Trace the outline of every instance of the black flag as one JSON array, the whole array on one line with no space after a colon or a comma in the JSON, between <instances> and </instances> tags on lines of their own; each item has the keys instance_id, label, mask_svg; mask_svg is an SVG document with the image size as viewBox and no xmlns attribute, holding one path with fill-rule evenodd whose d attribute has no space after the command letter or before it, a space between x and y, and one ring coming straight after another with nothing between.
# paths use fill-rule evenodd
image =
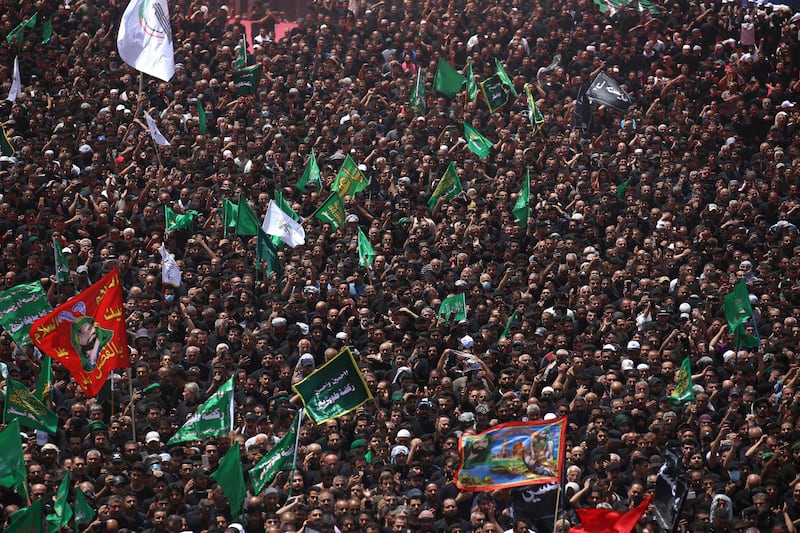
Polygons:
<instances>
[{"instance_id":1,"label":"black flag","mask_svg":"<svg viewBox=\"0 0 800 533\"><path fill-rule=\"evenodd\" d=\"M667 449L664 454L665 462L662 466L657 477L653 501L654 507L654 514L663 531L672 532L680 517L681 512L688 490L688 485L685 471L679 464L679 459L674 450Z\"/></svg>"},{"instance_id":2,"label":"black flag","mask_svg":"<svg viewBox=\"0 0 800 533\"><path fill-rule=\"evenodd\" d=\"M600 72L591 83L586 94L591 101L595 101L621 112L625 112L632 104L631 98L625 91L621 89L618 83L605 72Z\"/></svg>"},{"instance_id":3,"label":"black flag","mask_svg":"<svg viewBox=\"0 0 800 533\"><path fill-rule=\"evenodd\" d=\"M514 517L527 519L533 524L533 529L539 533L552 533L555 518L557 498L560 485L554 482L512 490L512 496Z\"/></svg>"},{"instance_id":4,"label":"black flag","mask_svg":"<svg viewBox=\"0 0 800 533\"><path fill-rule=\"evenodd\" d=\"M586 88L585 84L582 84L579 90L575 101L574 118L574 127L581 130L588 131L591 124L592 113L590 104L586 95Z\"/></svg>"}]
</instances>

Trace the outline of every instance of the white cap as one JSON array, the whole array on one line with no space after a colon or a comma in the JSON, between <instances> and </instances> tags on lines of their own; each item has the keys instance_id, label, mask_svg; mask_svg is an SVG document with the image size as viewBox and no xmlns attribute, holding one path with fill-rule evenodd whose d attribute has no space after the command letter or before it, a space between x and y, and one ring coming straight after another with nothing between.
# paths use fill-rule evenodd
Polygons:
<instances>
[{"instance_id":1,"label":"white cap","mask_svg":"<svg viewBox=\"0 0 800 533\"><path fill-rule=\"evenodd\" d=\"M154 431L151 431L146 434L145 441L146 444L152 442L160 442L160 436L158 432Z\"/></svg>"},{"instance_id":2,"label":"white cap","mask_svg":"<svg viewBox=\"0 0 800 533\"><path fill-rule=\"evenodd\" d=\"M404 428L398 431L396 437L399 438L411 438L412 436L409 430L408 430Z\"/></svg>"},{"instance_id":3,"label":"white cap","mask_svg":"<svg viewBox=\"0 0 800 533\"><path fill-rule=\"evenodd\" d=\"M547 421L552 420L557 418L556 414L552 413L553 412L549 412L544 415L543 420Z\"/></svg>"},{"instance_id":4,"label":"white cap","mask_svg":"<svg viewBox=\"0 0 800 533\"><path fill-rule=\"evenodd\" d=\"M649 365L648 365L644 363L641 363L635 368L639 371L647 371L650 369Z\"/></svg>"},{"instance_id":5,"label":"white cap","mask_svg":"<svg viewBox=\"0 0 800 533\"><path fill-rule=\"evenodd\" d=\"M301 367L306 366L310 366L314 367L315 366L315 362L314 357L311 353L306 353L301 356L299 360L299 364Z\"/></svg>"},{"instance_id":6,"label":"white cap","mask_svg":"<svg viewBox=\"0 0 800 533\"><path fill-rule=\"evenodd\" d=\"M470 336L466 335L460 339L460 344L461 342L462 346L468 349L473 347L474 343L474 339Z\"/></svg>"},{"instance_id":7,"label":"white cap","mask_svg":"<svg viewBox=\"0 0 800 533\"><path fill-rule=\"evenodd\" d=\"M621 363L621 369L624 371L630 371L634 370L634 363L632 360L628 359L624 359Z\"/></svg>"},{"instance_id":8,"label":"white cap","mask_svg":"<svg viewBox=\"0 0 800 533\"><path fill-rule=\"evenodd\" d=\"M639 342L635 340L632 340L627 343L626 348L628 350L638 350L642 347L641 346Z\"/></svg>"},{"instance_id":9,"label":"white cap","mask_svg":"<svg viewBox=\"0 0 800 533\"><path fill-rule=\"evenodd\" d=\"M690 304L683 302L685 303L680 304L679 308L679 312L682 313L691 313L692 308Z\"/></svg>"}]
</instances>

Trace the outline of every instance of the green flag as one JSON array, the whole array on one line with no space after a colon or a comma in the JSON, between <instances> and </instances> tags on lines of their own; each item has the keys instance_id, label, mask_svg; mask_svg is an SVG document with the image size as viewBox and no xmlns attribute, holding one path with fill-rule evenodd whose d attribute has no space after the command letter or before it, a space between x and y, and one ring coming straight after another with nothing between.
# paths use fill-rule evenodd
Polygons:
<instances>
[{"instance_id":1,"label":"green flag","mask_svg":"<svg viewBox=\"0 0 800 533\"><path fill-rule=\"evenodd\" d=\"M24 38L26 28L33 28L38 20L38 12L35 12L30 18L23 21L16 26L6 37L6 40L9 44L13 41L21 42Z\"/></svg>"},{"instance_id":2,"label":"green flag","mask_svg":"<svg viewBox=\"0 0 800 533\"><path fill-rule=\"evenodd\" d=\"M50 17L44 22L42 30L42 40L41 44L46 45L50 43L53 34L52 17Z\"/></svg>"},{"instance_id":3,"label":"green flag","mask_svg":"<svg viewBox=\"0 0 800 533\"><path fill-rule=\"evenodd\" d=\"M674 405L682 405L694 401L695 398L692 379L690 357L685 357L677 374L677 382L675 387L669 398L670 403Z\"/></svg>"},{"instance_id":4,"label":"green flag","mask_svg":"<svg viewBox=\"0 0 800 533\"><path fill-rule=\"evenodd\" d=\"M724 296L722 308L731 332L735 332L738 326L744 323L753 313L749 298L748 290L744 278L740 280L729 293Z\"/></svg>"},{"instance_id":5,"label":"green flag","mask_svg":"<svg viewBox=\"0 0 800 533\"><path fill-rule=\"evenodd\" d=\"M297 432L297 428L300 414L297 414L287 432L272 449L263 456L261 460L249 470L248 475L251 481L253 488L253 493L256 495L260 494L264 487L274 479L280 470L286 470L291 468L295 451Z\"/></svg>"},{"instance_id":6,"label":"green flag","mask_svg":"<svg viewBox=\"0 0 800 533\"><path fill-rule=\"evenodd\" d=\"M69 281L70 277L70 270L69 265L63 251L63 249L59 241L56 237L53 237L54 260L55 264L55 273L56 279L59 284L63 284Z\"/></svg>"},{"instance_id":7,"label":"green flag","mask_svg":"<svg viewBox=\"0 0 800 533\"><path fill-rule=\"evenodd\" d=\"M481 82L480 87L488 108L491 113L505 106L508 102L508 91L498 75L494 75Z\"/></svg>"},{"instance_id":8,"label":"green flag","mask_svg":"<svg viewBox=\"0 0 800 533\"><path fill-rule=\"evenodd\" d=\"M194 219L198 214L198 212L194 210L190 210L183 214L176 214L169 206L165 206L165 227L167 231L173 231L191 227Z\"/></svg>"},{"instance_id":9,"label":"green flag","mask_svg":"<svg viewBox=\"0 0 800 533\"><path fill-rule=\"evenodd\" d=\"M207 131L207 117L205 109L201 99L197 97L198 122L199 128L199 132L201 135L205 135Z\"/></svg>"},{"instance_id":10,"label":"green flag","mask_svg":"<svg viewBox=\"0 0 800 533\"><path fill-rule=\"evenodd\" d=\"M513 94L515 98L518 97L518 93L515 88L512 81L506 72L499 60L495 57L495 63L497 74L502 82L509 90Z\"/></svg>"},{"instance_id":11,"label":"green flag","mask_svg":"<svg viewBox=\"0 0 800 533\"><path fill-rule=\"evenodd\" d=\"M358 231L358 247L359 265L363 267L367 267L371 265L377 254L368 239L359 226Z\"/></svg>"},{"instance_id":12,"label":"green flag","mask_svg":"<svg viewBox=\"0 0 800 533\"><path fill-rule=\"evenodd\" d=\"M231 377L199 407L195 413L189 417L183 425L167 443L168 446L177 443L213 437L229 433L233 426L233 377Z\"/></svg>"},{"instance_id":13,"label":"green flag","mask_svg":"<svg viewBox=\"0 0 800 533\"><path fill-rule=\"evenodd\" d=\"M248 201L240 193L236 217L235 224L235 231L237 235L253 236L258 235L258 232L261 225L258 217Z\"/></svg>"},{"instance_id":14,"label":"green flag","mask_svg":"<svg viewBox=\"0 0 800 533\"><path fill-rule=\"evenodd\" d=\"M14 419L18 421L20 426L36 429L40 429L54 435L57 431L58 419L57 415L53 412L23 384L13 380L7 380L4 417L6 421Z\"/></svg>"},{"instance_id":15,"label":"green flag","mask_svg":"<svg viewBox=\"0 0 800 533\"><path fill-rule=\"evenodd\" d=\"M271 236L265 233L260 227L257 239L256 257L257 261L265 261L267 266L267 274L275 272L278 278L283 277L283 269L278 255L278 251L271 240Z\"/></svg>"},{"instance_id":16,"label":"green flag","mask_svg":"<svg viewBox=\"0 0 800 533\"><path fill-rule=\"evenodd\" d=\"M35 320L48 314L52 309L48 301L47 296L40 282L36 281L14 286L0 293L0 324L9 334L17 345L21 346L32 343L29 336L30 327Z\"/></svg>"},{"instance_id":17,"label":"green flag","mask_svg":"<svg viewBox=\"0 0 800 533\"><path fill-rule=\"evenodd\" d=\"M235 442L220 460L217 470L209 476L216 481L221 487L231 509L231 515L235 521L240 516L243 506L244 500L247 495L246 485L245 487L239 444Z\"/></svg>"},{"instance_id":18,"label":"green flag","mask_svg":"<svg viewBox=\"0 0 800 533\"><path fill-rule=\"evenodd\" d=\"M417 78L410 96L410 108L418 115L424 115L426 111L426 96L425 85L423 75L423 69L419 67Z\"/></svg>"},{"instance_id":19,"label":"green flag","mask_svg":"<svg viewBox=\"0 0 800 533\"><path fill-rule=\"evenodd\" d=\"M544 117L536 104L529 84L526 84L525 87L529 117L533 133L537 133L545 121Z\"/></svg>"},{"instance_id":20,"label":"green flag","mask_svg":"<svg viewBox=\"0 0 800 533\"><path fill-rule=\"evenodd\" d=\"M337 192L342 197L349 195L352 196L366 188L367 184L367 180L352 158L348 154L338 172L336 179L333 184L332 190Z\"/></svg>"},{"instance_id":21,"label":"green flag","mask_svg":"<svg viewBox=\"0 0 800 533\"><path fill-rule=\"evenodd\" d=\"M313 148L311 154L302 176L295 186L299 190L304 192L309 181L315 184L320 192L322 188L321 174L315 155Z\"/></svg>"},{"instance_id":22,"label":"green flag","mask_svg":"<svg viewBox=\"0 0 800 533\"><path fill-rule=\"evenodd\" d=\"M9 156L13 156L15 152L14 148L11 144L8 138L3 124L0 122L0 155Z\"/></svg>"},{"instance_id":23,"label":"green flag","mask_svg":"<svg viewBox=\"0 0 800 533\"><path fill-rule=\"evenodd\" d=\"M470 101L474 101L477 97L478 91L478 85L474 77L471 59L468 59L467 64L464 71L464 75L466 79L466 87L468 95Z\"/></svg>"},{"instance_id":24,"label":"green flag","mask_svg":"<svg viewBox=\"0 0 800 533\"><path fill-rule=\"evenodd\" d=\"M633 176L629 176L626 180L616 186L616 195L617 199L622 199L624 196L624 192L630 184Z\"/></svg>"},{"instance_id":25,"label":"green flag","mask_svg":"<svg viewBox=\"0 0 800 533\"><path fill-rule=\"evenodd\" d=\"M342 197L338 194L334 192L326 199L312 215L315 218L324 223L329 223L335 231L340 227L344 226L345 222L345 207Z\"/></svg>"},{"instance_id":26,"label":"green flag","mask_svg":"<svg viewBox=\"0 0 800 533\"><path fill-rule=\"evenodd\" d=\"M43 498L38 498L27 508L20 509L11 516L9 526L5 529L5 533L42 533L43 503Z\"/></svg>"},{"instance_id":27,"label":"green flag","mask_svg":"<svg viewBox=\"0 0 800 533\"><path fill-rule=\"evenodd\" d=\"M75 491L74 518L76 526L79 524L87 524L93 521L96 514L95 510L88 503L82 490L76 489Z\"/></svg>"},{"instance_id":28,"label":"green flag","mask_svg":"<svg viewBox=\"0 0 800 533\"><path fill-rule=\"evenodd\" d=\"M20 428L18 420L14 418L8 424L5 430L0 433L0 449L4 451L0 456L0 487L13 487L20 496L27 498L26 471L20 434Z\"/></svg>"},{"instance_id":29,"label":"green flag","mask_svg":"<svg viewBox=\"0 0 800 533\"><path fill-rule=\"evenodd\" d=\"M462 185L453 162L451 161L434 190L428 202L429 209L433 209L440 197L444 196L446 200L450 200L463 191Z\"/></svg>"},{"instance_id":30,"label":"green flag","mask_svg":"<svg viewBox=\"0 0 800 533\"><path fill-rule=\"evenodd\" d=\"M440 59L438 63L437 69L433 83L433 87L436 91L451 97L457 94L466 80L464 76L453 68L446 60Z\"/></svg>"},{"instance_id":31,"label":"green flag","mask_svg":"<svg viewBox=\"0 0 800 533\"><path fill-rule=\"evenodd\" d=\"M438 314L438 318L443 318L447 321L459 321L467 318L465 295L463 292L446 298L441 302Z\"/></svg>"},{"instance_id":32,"label":"green flag","mask_svg":"<svg viewBox=\"0 0 800 533\"><path fill-rule=\"evenodd\" d=\"M529 168L527 168L525 177L522 188L512 210L512 212L519 223L521 228L525 229L531 214L530 205L530 173Z\"/></svg>"},{"instance_id":33,"label":"green flag","mask_svg":"<svg viewBox=\"0 0 800 533\"><path fill-rule=\"evenodd\" d=\"M300 216L294 211L289 203L284 199L282 191L276 189L274 200L276 204L283 212L291 217L295 221L300 222Z\"/></svg>"},{"instance_id":34,"label":"green flag","mask_svg":"<svg viewBox=\"0 0 800 533\"><path fill-rule=\"evenodd\" d=\"M507 322L503 331L499 337L499 341L507 337L510 331L511 327L517 316L517 311L515 310L509 318Z\"/></svg>"},{"instance_id":35,"label":"green flag","mask_svg":"<svg viewBox=\"0 0 800 533\"><path fill-rule=\"evenodd\" d=\"M50 397L52 389L52 358L42 354L41 361L40 371L34 391L35 398L39 400L49 409L51 400Z\"/></svg>"},{"instance_id":36,"label":"green flag","mask_svg":"<svg viewBox=\"0 0 800 533\"><path fill-rule=\"evenodd\" d=\"M298 383L292 385L292 389L299 395L309 417L317 424L321 424L327 420L341 416L356 409L367 401L372 399L372 395L349 348L345 347L342 351L311 374Z\"/></svg>"},{"instance_id":37,"label":"green flag","mask_svg":"<svg viewBox=\"0 0 800 533\"><path fill-rule=\"evenodd\" d=\"M260 81L262 65L258 62L257 64L234 71L232 76L236 89L238 95L251 95L256 94Z\"/></svg>"},{"instance_id":38,"label":"green flag","mask_svg":"<svg viewBox=\"0 0 800 533\"><path fill-rule=\"evenodd\" d=\"M233 62L233 69L238 70L244 69L247 65L247 45L246 40L243 34L239 54Z\"/></svg>"},{"instance_id":39,"label":"green flag","mask_svg":"<svg viewBox=\"0 0 800 533\"><path fill-rule=\"evenodd\" d=\"M490 153L493 146L492 142L481 134L466 122L464 124L464 132L468 148L481 159L485 159Z\"/></svg>"},{"instance_id":40,"label":"green flag","mask_svg":"<svg viewBox=\"0 0 800 533\"><path fill-rule=\"evenodd\" d=\"M238 206L228 199L227 198L223 200L222 216L223 218L223 228L224 234L226 237L228 228L235 227L238 214Z\"/></svg>"},{"instance_id":41,"label":"green flag","mask_svg":"<svg viewBox=\"0 0 800 533\"><path fill-rule=\"evenodd\" d=\"M68 503L70 484L70 471L67 470L59 486L53 507L54 513L47 516L46 519L48 523L48 529L50 533L56 533L69 523L73 515L72 507Z\"/></svg>"},{"instance_id":42,"label":"green flag","mask_svg":"<svg viewBox=\"0 0 800 533\"><path fill-rule=\"evenodd\" d=\"M753 335L746 333L745 326L744 324L739 324L734 331L734 345L736 349L741 348L758 348L760 344L759 338Z\"/></svg>"}]
</instances>

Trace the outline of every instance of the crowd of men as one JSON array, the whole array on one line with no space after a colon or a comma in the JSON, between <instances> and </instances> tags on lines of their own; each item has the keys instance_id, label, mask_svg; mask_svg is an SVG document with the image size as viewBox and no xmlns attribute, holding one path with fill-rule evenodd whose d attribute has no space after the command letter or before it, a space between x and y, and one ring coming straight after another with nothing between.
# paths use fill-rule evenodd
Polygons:
<instances>
[{"instance_id":1,"label":"crowd of men","mask_svg":"<svg viewBox=\"0 0 800 533\"><path fill-rule=\"evenodd\" d=\"M575 508L602 507L625 512L652 491L667 448L677 450L690 487L677 527L686 532L794 533L800 521L800 364L800 256L798 252L800 16L784 6L703 0L599 6L586 0L350 1L317 2L286 35L274 35L281 15L256 2L245 12L202 0L169 2L177 70L169 83L139 75L120 60L115 46L123 2L2 2L3 36L38 10L38 22L0 45L0 94L8 94L17 57L24 94L0 105L0 117L15 154L0 156L0 289L39 279L56 305L118 267L123 281L132 370L117 372L112 395L88 399L61 365L54 363L53 402L60 430L51 437L23 428L28 491L50 511L64 473L98 513L91 521L63 526L74 531L220 532L479 533L565 531L576 524ZM534 523L514 508L509 491L465 492L453 485L460 436L514 420L538 420L550 415L569 417L563 491L554 522ZM261 494L248 494L242 516L233 516L221 487L209 477L231 444L239 446L245 466L255 464L287 430L300 406L290 387L348 345L377 401L319 426L307 421L300 431L296 468L279 474ZM223 228L222 201L246 199L261 217L278 191L305 221L306 245L279 251L283 273L256 269L256 238ZM236 435L165 446L187 417L230 376L235 376ZM440 59L461 71L470 59L477 82L494 74L499 59L520 96L491 114L481 96L471 101L465 89L450 99L431 88ZM324 199L346 155L350 155L370 181L366 190L345 199L346 224L337 229L309 217ZM578 91L600 72L608 73L630 96L634 105L624 114L594 103L588 128L573 127ZM722 297L744 278L754 312L744 327L761 345L745 349L735 341L722 311ZM32 387L39 374L38 354L1 336L0 355L12 378ZM231 76L246 32L249 63L264 66L257 94L239 97ZM453 161L465 192L429 207L430 192ZM682 406L668 402L679 366L690 358L695 398ZM177 257L184 281L177 289L161 283L161 245ZM467 149L462 124L468 123L495 143L484 160ZM463 292L469 309L465 321L436 315L443 298ZM199 212L191 228L165 232L165 209ZM322 187L296 188L312 150L320 164ZM512 212L529 169L531 218L519 221ZM2 488L2 523L27 502L11 488ZM54 276L54 241L70 262L70 280L59 285ZM412 111L409 101L420 68L427 91L425 112ZM360 266L357 229L365 232L378 255L368 267ZM524 85L529 84L545 120L538 129L529 121ZM152 115L170 146L154 145L141 112ZM652 512L647 512L636 530L658 531ZM207 116L207 132L199 133L198 98ZM52 37L42 45L44 21L52 23Z\"/></svg>"}]
</instances>

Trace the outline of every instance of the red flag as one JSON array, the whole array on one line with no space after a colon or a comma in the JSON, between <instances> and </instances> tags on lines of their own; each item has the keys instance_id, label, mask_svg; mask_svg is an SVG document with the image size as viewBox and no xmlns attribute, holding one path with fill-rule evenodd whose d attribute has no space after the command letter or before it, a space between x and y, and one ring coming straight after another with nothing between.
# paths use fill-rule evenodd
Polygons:
<instances>
[{"instance_id":1,"label":"red flag","mask_svg":"<svg viewBox=\"0 0 800 533\"><path fill-rule=\"evenodd\" d=\"M652 499L652 494L641 502L638 506L623 514L615 511L603 509L592 508L576 509L581 521L580 526L572 527L570 533L630 533L634 528L638 521L645 512Z\"/></svg>"},{"instance_id":2,"label":"red flag","mask_svg":"<svg viewBox=\"0 0 800 533\"><path fill-rule=\"evenodd\" d=\"M118 270L115 269L79 294L71 298L50 313L34 322L30 330L30 336L34 344L44 353L60 362L67 368L87 397L97 396L112 369L130 367L123 303L123 293Z\"/></svg>"}]
</instances>

